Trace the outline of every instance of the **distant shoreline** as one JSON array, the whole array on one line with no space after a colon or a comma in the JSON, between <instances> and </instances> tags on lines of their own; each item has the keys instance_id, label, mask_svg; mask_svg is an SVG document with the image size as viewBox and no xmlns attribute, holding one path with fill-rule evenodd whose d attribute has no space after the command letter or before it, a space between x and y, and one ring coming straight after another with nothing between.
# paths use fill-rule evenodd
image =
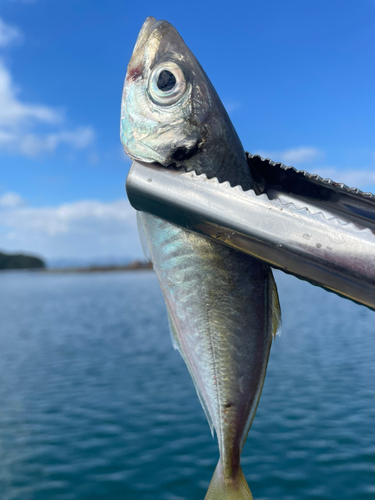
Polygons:
<instances>
[{"instance_id":1,"label":"distant shoreline","mask_svg":"<svg viewBox=\"0 0 375 500\"><path fill-rule=\"evenodd\" d=\"M136 271L153 270L152 262L135 261L127 265L111 265L105 266L101 265L99 266L94 265L85 267L59 268L47 268L40 271L50 273L87 273L104 272L127 271Z\"/></svg>"},{"instance_id":2,"label":"distant shoreline","mask_svg":"<svg viewBox=\"0 0 375 500\"><path fill-rule=\"evenodd\" d=\"M114 272L119 271L123 272L132 271L137 271L154 270L151 262L138 261L134 261L126 265L93 265L85 267L77 267L55 268L40 268L18 269L1 269L0 271L8 272L21 271L27 271L35 273L60 274L71 273L86 273L109 272Z\"/></svg>"}]
</instances>

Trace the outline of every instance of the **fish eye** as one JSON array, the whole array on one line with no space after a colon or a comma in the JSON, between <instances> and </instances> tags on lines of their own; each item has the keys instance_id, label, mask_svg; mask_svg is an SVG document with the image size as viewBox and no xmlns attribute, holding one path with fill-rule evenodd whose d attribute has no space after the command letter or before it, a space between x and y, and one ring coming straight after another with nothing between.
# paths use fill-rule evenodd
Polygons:
<instances>
[{"instance_id":1,"label":"fish eye","mask_svg":"<svg viewBox=\"0 0 375 500\"><path fill-rule=\"evenodd\" d=\"M166 92L170 90L174 87L176 83L176 79L174 75L170 71L163 69L159 74L157 82L157 86L161 91Z\"/></svg>"},{"instance_id":2,"label":"fish eye","mask_svg":"<svg viewBox=\"0 0 375 500\"><path fill-rule=\"evenodd\" d=\"M166 62L168 63L163 63L154 68L150 76L148 89L149 95L154 102L159 105L169 106L179 101L184 94L187 88L185 77L180 67L176 64L172 62Z\"/></svg>"}]
</instances>

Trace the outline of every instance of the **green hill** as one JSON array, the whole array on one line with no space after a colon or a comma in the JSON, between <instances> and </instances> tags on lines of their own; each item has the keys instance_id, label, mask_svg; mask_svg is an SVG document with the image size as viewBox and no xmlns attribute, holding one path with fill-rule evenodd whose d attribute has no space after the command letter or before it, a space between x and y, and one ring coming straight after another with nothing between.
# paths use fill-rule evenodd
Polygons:
<instances>
[{"instance_id":1,"label":"green hill","mask_svg":"<svg viewBox=\"0 0 375 500\"><path fill-rule=\"evenodd\" d=\"M39 258L21 254L6 254L0 252L0 270L21 269L37 269L46 268L45 264L43 260Z\"/></svg>"}]
</instances>

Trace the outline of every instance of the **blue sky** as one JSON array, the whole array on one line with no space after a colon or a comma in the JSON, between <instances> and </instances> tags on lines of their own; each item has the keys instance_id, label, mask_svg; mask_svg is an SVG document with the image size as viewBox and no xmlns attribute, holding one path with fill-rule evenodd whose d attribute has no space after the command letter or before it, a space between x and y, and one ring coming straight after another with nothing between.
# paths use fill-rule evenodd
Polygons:
<instances>
[{"instance_id":1,"label":"blue sky","mask_svg":"<svg viewBox=\"0 0 375 500\"><path fill-rule=\"evenodd\" d=\"M119 120L121 92L127 65L140 27L148 15L167 20L177 28L208 74L227 108L246 149L365 190L375 191L375 0L269 0L241 2L200 1L178 2L100 0L0 0L0 250L38 253L50 259L68 258L94 261L109 257L118 259L141 256L133 212L125 198L124 183L130 163L123 154L119 139Z\"/></svg>"}]
</instances>

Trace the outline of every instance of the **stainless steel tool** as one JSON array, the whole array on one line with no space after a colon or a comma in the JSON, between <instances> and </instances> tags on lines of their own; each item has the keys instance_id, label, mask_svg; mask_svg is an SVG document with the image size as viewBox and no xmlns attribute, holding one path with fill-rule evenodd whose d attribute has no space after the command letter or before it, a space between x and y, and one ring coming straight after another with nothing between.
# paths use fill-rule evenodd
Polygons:
<instances>
[{"instance_id":1,"label":"stainless steel tool","mask_svg":"<svg viewBox=\"0 0 375 500\"><path fill-rule=\"evenodd\" d=\"M276 268L375 309L375 196L317 176L248 153L248 164L261 194L256 194L253 190L245 191L239 186L231 187L228 182L220 183L215 177L209 180L206 176L153 164L133 162L126 184L129 201L135 209L151 213L170 222L199 233L265 261Z\"/></svg>"}]
</instances>

